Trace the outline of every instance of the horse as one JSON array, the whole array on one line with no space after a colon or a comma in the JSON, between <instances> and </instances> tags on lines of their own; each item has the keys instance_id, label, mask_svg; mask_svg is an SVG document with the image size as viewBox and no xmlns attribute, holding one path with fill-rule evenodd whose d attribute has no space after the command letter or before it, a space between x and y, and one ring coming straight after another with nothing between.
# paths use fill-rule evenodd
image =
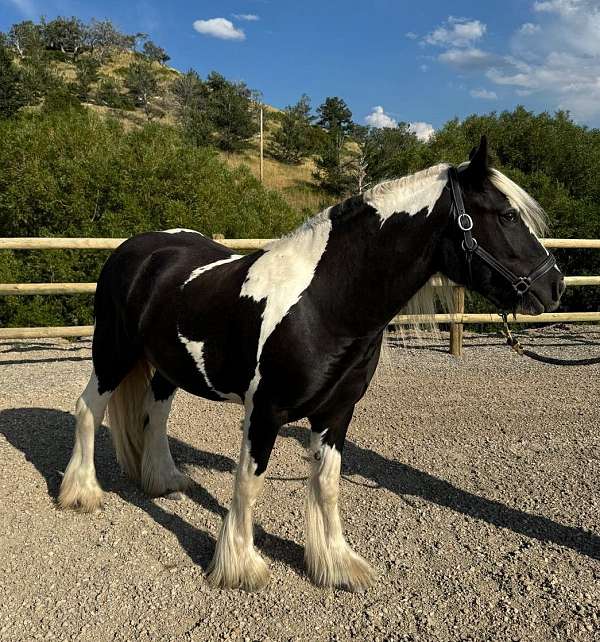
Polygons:
<instances>
[{"instance_id":1,"label":"horse","mask_svg":"<svg viewBox=\"0 0 600 642\"><path fill-rule=\"evenodd\" d=\"M263 486L267 464L281 426L307 417L311 426L310 463L305 522L305 562L310 578L318 585L363 590L374 581L374 570L346 542L338 509L339 480L344 442L356 403L364 396L376 369L385 330L391 319L438 273L483 295L501 310L533 314L556 309L565 286L563 275L538 238L544 226L544 210L522 188L489 164L486 137L458 168L443 163L406 177L385 182L324 210L284 237L251 254L239 255L196 231L181 229L139 234L121 244L106 261L96 287L92 375L76 406L75 444L59 490L58 506L92 512L101 509L102 493L94 469L94 437L107 409L118 463L152 497L186 489L190 480L174 464L167 437L167 418L177 389L211 400L244 405L243 435L231 506L222 524L207 577L210 586L256 590L267 584L270 571L253 544L252 510Z\"/></svg>"}]
</instances>

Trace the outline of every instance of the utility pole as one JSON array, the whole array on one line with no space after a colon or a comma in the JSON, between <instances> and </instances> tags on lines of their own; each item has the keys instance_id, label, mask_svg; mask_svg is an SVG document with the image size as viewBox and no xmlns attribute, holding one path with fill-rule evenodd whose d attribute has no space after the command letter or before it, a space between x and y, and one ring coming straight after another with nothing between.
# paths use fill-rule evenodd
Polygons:
<instances>
[{"instance_id":1,"label":"utility pole","mask_svg":"<svg viewBox=\"0 0 600 642\"><path fill-rule=\"evenodd\" d=\"M263 107L261 103L260 110L260 179L261 183L264 183L264 139L263 116Z\"/></svg>"}]
</instances>

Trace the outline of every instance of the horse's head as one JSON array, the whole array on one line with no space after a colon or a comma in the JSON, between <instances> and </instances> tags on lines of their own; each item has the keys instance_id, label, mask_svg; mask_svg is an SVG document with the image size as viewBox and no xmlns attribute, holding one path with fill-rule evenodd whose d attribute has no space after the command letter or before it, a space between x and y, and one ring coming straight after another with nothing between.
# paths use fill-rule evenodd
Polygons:
<instances>
[{"instance_id":1,"label":"horse's head","mask_svg":"<svg viewBox=\"0 0 600 642\"><path fill-rule=\"evenodd\" d=\"M538 203L521 188L501 173L488 166L487 139L483 137L478 149L471 153L471 161L449 171L449 186L453 204L453 216L442 243L442 272L455 282L465 285L483 295L502 310L533 314L556 310L565 287L564 279L553 258L541 244L537 235L544 231L545 215ZM462 200L466 214L461 216Z\"/></svg>"}]
</instances>

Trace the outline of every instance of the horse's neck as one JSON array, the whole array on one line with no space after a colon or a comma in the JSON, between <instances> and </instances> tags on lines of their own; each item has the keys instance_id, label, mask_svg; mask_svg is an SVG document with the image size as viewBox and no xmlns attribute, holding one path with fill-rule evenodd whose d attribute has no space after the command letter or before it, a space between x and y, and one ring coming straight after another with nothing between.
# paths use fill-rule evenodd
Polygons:
<instances>
[{"instance_id":1,"label":"horse's neck","mask_svg":"<svg viewBox=\"0 0 600 642\"><path fill-rule=\"evenodd\" d=\"M333 207L329 216L322 216L308 227L316 244L322 244L318 251L311 254L318 257L311 292L320 308L345 332L359 336L380 331L435 272L435 255L440 234L439 217L440 211L429 216L401 214L390 218L382 224L380 218L367 205L359 203L356 211L340 215ZM306 236L299 235L298 243L306 242Z\"/></svg>"}]
</instances>

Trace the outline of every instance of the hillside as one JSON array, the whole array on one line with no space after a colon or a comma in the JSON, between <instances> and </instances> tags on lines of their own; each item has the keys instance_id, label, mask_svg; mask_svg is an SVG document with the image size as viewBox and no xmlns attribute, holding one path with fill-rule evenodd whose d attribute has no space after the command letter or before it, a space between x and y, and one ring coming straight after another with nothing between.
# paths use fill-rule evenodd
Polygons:
<instances>
[{"instance_id":1,"label":"hillside","mask_svg":"<svg viewBox=\"0 0 600 642\"><path fill-rule=\"evenodd\" d=\"M280 126L277 114L282 113L278 109L264 104L264 145L265 149L264 162L264 185L279 192L294 209L305 212L316 212L335 199L316 186L313 180L314 164L310 159L296 165L280 162L268 155L269 144L273 134ZM183 75L177 69L153 62L152 67L159 79L159 92L151 98L151 103L159 115L152 119L162 124L177 125L176 105L168 89L174 80ZM129 51L120 51L115 53L107 63L101 65L98 70L98 79L90 84L90 93L96 92L102 83L109 79L115 83L121 96L125 98L128 93L125 83L128 68L140 58L139 54ZM133 105L121 108L89 102L82 102L83 106L103 117L117 119L128 129L142 126L148 122L148 118L143 108ZM255 135L249 142L246 150L230 153L220 152L221 157L231 168L246 164L256 177L260 177L260 153L259 136ZM77 69L72 59L64 58L52 61L53 70L67 83L75 83L77 76Z\"/></svg>"}]
</instances>

